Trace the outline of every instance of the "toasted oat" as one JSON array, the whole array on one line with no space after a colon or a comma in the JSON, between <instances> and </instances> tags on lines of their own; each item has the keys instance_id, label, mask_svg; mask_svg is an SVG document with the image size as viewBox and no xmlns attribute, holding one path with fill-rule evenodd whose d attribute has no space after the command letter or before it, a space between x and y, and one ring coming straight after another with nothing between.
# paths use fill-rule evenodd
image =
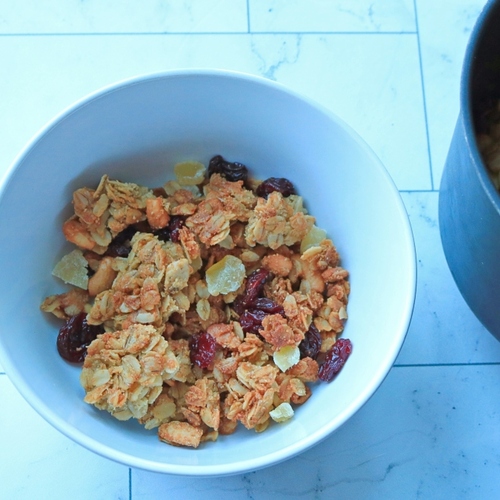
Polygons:
<instances>
[{"instance_id":1,"label":"toasted oat","mask_svg":"<svg viewBox=\"0 0 500 500\"><path fill-rule=\"evenodd\" d=\"M87 188L81 188L75 191L73 197L74 215L63 224L63 233L67 239L82 249L91 250L99 254L103 254L114 236L130 225L146 219L146 205L147 199L153 197L151 190L136 184L110 180L106 175L101 178L99 185L95 190Z\"/></svg>"},{"instance_id":2,"label":"toasted oat","mask_svg":"<svg viewBox=\"0 0 500 500\"><path fill-rule=\"evenodd\" d=\"M179 369L180 364L172 350L168 348L168 343L154 327L147 325L132 325L125 330L102 334L89 345L80 378L81 383L86 392L84 401L108 412L122 420L133 417L140 418L145 416L149 407L158 397L162 391L164 381L172 379Z\"/></svg>"},{"instance_id":3,"label":"toasted oat","mask_svg":"<svg viewBox=\"0 0 500 500\"><path fill-rule=\"evenodd\" d=\"M299 332L294 331L289 325L286 319L279 314L270 314L265 317L262 322L262 328L259 332L265 340L272 346L275 351L285 346L295 346L303 339L304 335Z\"/></svg>"},{"instance_id":4,"label":"toasted oat","mask_svg":"<svg viewBox=\"0 0 500 500\"><path fill-rule=\"evenodd\" d=\"M203 378L196 381L195 385L191 386L185 396L187 408L193 412L199 414L202 422L209 427L218 430L220 422L220 395L217 385L213 379Z\"/></svg>"},{"instance_id":5,"label":"toasted oat","mask_svg":"<svg viewBox=\"0 0 500 500\"><path fill-rule=\"evenodd\" d=\"M39 308L43 311L48 312L53 314L60 319L67 319L80 313L84 312L88 304L89 296L87 291L78 288L74 288L67 292L47 297L43 302Z\"/></svg>"},{"instance_id":6,"label":"toasted oat","mask_svg":"<svg viewBox=\"0 0 500 500\"><path fill-rule=\"evenodd\" d=\"M313 216L306 215L301 211L296 211L293 202L288 198L283 197L280 192L272 192L266 200L262 198L258 198L257 204L249 219L245 234L246 241L248 245L253 246L260 244L276 249L283 245L291 246L301 241L309 231L313 225L315 220Z\"/></svg>"}]
</instances>

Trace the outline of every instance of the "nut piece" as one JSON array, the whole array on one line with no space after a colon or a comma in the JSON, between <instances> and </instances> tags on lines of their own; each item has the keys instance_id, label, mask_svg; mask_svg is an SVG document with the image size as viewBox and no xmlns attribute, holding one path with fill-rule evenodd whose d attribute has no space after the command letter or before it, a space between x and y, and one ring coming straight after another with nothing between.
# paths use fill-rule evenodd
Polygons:
<instances>
[{"instance_id":1,"label":"nut piece","mask_svg":"<svg viewBox=\"0 0 500 500\"><path fill-rule=\"evenodd\" d=\"M95 297L100 293L111 288L113 282L117 275L117 271L113 270L113 265L114 259L111 257L104 257L100 262L96 272L88 281L88 289L90 297Z\"/></svg>"},{"instance_id":2,"label":"nut piece","mask_svg":"<svg viewBox=\"0 0 500 500\"><path fill-rule=\"evenodd\" d=\"M168 224L170 220L170 216L164 204L164 200L159 197L154 198L146 199L146 213L148 222L153 229L159 229L164 228Z\"/></svg>"},{"instance_id":3,"label":"nut piece","mask_svg":"<svg viewBox=\"0 0 500 500\"><path fill-rule=\"evenodd\" d=\"M160 440L172 445L179 446L187 446L197 448L200 444L203 432L201 428L192 426L192 425L186 422L176 421L172 421L162 424L158 429L158 435Z\"/></svg>"}]
</instances>

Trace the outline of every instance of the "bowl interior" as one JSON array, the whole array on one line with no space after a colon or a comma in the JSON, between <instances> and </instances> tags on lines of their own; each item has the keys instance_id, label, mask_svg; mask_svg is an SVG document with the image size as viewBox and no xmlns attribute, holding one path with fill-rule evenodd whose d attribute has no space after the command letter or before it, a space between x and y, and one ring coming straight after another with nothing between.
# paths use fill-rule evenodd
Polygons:
<instances>
[{"instance_id":1,"label":"bowl interior","mask_svg":"<svg viewBox=\"0 0 500 500\"><path fill-rule=\"evenodd\" d=\"M2 235L0 341L0 359L19 391L43 417L71 438L97 453L130 465L155 471L194 475L231 474L261 467L283 460L318 442L348 419L369 398L387 374L403 342L412 311L415 288L415 255L409 222L397 190L376 157L358 136L335 117L278 85L249 76L209 71L172 73L136 79L92 95L59 116L36 137L21 154L4 182L0 202L0 231ZM273 425L261 435L244 429L194 450L172 447L159 442L154 431L147 431L133 422L122 423L84 403L79 378L80 368L65 363L56 352L55 341L59 324L38 311L44 296L65 290L50 273L56 261L70 249L61 234L61 224L70 212L71 193L76 187L96 185L102 174L155 187L172 178L172 166L180 160L193 159L205 162L216 153L247 165L255 177L282 176L293 181L319 226L325 228L343 257L342 264L350 271L351 291L345 336L353 341L353 354L335 381L314 387L312 396L286 425Z\"/></svg>"}]
</instances>

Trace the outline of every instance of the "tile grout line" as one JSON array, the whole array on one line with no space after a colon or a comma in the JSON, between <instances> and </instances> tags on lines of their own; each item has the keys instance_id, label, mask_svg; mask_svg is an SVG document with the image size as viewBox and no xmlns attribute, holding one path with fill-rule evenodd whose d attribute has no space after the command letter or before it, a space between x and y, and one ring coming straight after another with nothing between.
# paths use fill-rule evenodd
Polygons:
<instances>
[{"instance_id":1,"label":"tile grout line","mask_svg":"<svg viewBox=\"0 0 500 500\"><path fill-rule=\"evenodd\" d=\"M418 57L419 61L420 75L423 104L426 139L427 143L427 152L429 164L429 172L430 178L431 188L434 192L434 180L430 144L430 139L427 109L425 88L424 79L422 59L421 48L420 35L418 17L417 0L413 0L414 8L417 43Z\"/></svg>"},{"instance_id":2,"label":"tile grout line","mask_svg":"<svg viewBox=\"0 0 500 500\"><path fill-rule=\"evenodd\" d=\"M128 36L198 36L249 35L272 35L276 36L287 35L319 35L323 36L328 35L346 35L350 36L363 35L419 35L414 31L346 31L287 31L279 32L257 31L256 32L246 31L210 32L171 32L159 31L157 32L97 32L93 33L89 32L63 32L45 33L41 32L19 33L0 33L0 38L19 37L51 37L66 36L70 37L83 36L93 37L98 36L107 36L111 37ZM247 30L250 30L250 22L248 19L247 26Z\"/></svg>"},{"instance_id":3,"label":"tile grout line","mask_svg":"<svg viewBox=\"0 0 500 500\"><path fill-rule=\"evenodd\" d=\"M449 367L472 366L500 366L500 362L454 362L456 363L450 362L452 363L417 363L411 364L413 363L403 364L394 364L392 368L412 368L435 367Z\"/></svg>"},{"instance_id":4,"label":"tile grout line","mask_svg":"<svg viewBox=\"0 0 500 500\"><path fill-rule=\"evenodd\" d=\"M250 0L246 0L246 6L247 24L247 33L249 34L251 33L250 20L250 6L249 4Z\"/></svg>"},{"instance_id":5,"label":"tile grout line","mask_svg":"<svg viewBox=\"0 0 500 500\"><path fill-rule=\"evenodd\" d=\"M128 480L129 496L129 500L132 500L132 470L129 466L128 473Z\"/></svg>"},{"instance_id":6,"label":"tile grout line","mask_svg":"<svg viewBox=\"0 0 500 500\"><path fill-rule=\"evenodd\" d=\"M398 189L399 193L437 193L440 191L439 190L432 188L434 189Z\"/></svg>"}]
</instances>

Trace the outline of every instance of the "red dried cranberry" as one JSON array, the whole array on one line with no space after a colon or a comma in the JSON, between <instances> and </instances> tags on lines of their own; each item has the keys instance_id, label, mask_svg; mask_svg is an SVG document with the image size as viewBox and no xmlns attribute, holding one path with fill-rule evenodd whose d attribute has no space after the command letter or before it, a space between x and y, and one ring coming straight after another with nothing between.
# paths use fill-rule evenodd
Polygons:
<instances>
[{"instance_id":1,"label":"red dried cranberry","mask_svg":"<svg viewBox=\"0 0 500 500\"><path fill-rule=\"evenodd\" d=\"M245 333L251 333L258 334L261 327L264 317L268 315L266 312L255 309L247 310L240 316L239 321L242 328Z\"/></svg>"},{"instance_id":2,"label":"red dried cranberry","mask_svg":"<svg viewBox=\"0 0 500 500\"><path fill-rule=\"evenodd\" d=\"M209 163L208 170L208 175L210 176L216 173L220 174L228 180L233 182L243 180L241 181L246 181L248 176L248 170L246 166L240 163L236 162L229 162L224 159L221 155L217 155L212 158Z\"/></svg>"},{"instance_id":3,"label":"red dried cranberry","mask_svg":"<svg viewBox=\"0 0 500 500\"><path fill-rule=\"evenodd\" d=\"M238 295L235 299L232 306L235 312L239 315L243 314L246 309L247 305L245 302L244 298L244 294L240 295Z\"/></svg>"},{"instance_id":4,"label":"red dried cranberry","mask_svg":"<svg viewBox=\"0 0 500 500\"><path fill-rule=\"evenodd\" d=\"M319 379L326 382L330 382L341 370L352 351L352 342L348 339L338 339L326 355L325 360L319 369L318 376Z\"/></svg>"},{"instance_id":5,"label":"red dried cranberry","mask_svg":"<svg viewBox=\"0 0 500 500\"><path fill-rule=\"evenodd\" d=\"M186 217L182 216L172 216L168 225L168 226L170 230L170 238L172 242L176 243L180 242L179 241L180 234L179 233L181 228L184 227Z\"/></svg>"},{"instance_id":6,"label":"red dried cranberry","mask_svg":"<svg viewBox=\"0 0 500 500\"><path fill-rule=\"evenodd\" d=\"M251 308L262 311L268 314L279 314L284 315L284 308L280 305L271 299L264 297L259 297L251 303Z\"/></svg>"},{"instance_id":7,"label":"red dried cranberry","mask_svg":"<svg viewBox=\"0 0 500 500\"><path fill-rule=\"evenodd\" d=\"M276 191L281 193L285 198L295 193L295 189L292 183L288 179L284 178L280 178L270 177L259 185L256 190L256 195L260 197L267 198L270 193Z\"/></svg>"},{"instance_id":8,"label":"red dried cranberry","mask_svg":"<svg viewBox=\"0 0 500 500\"><path fill-rule=\"evenodd\" d=\"M168 196L164 188L162 187L157 187L152 189L153 195L156 197L161 197L165 198Z\"/></svg>"},{"instance_id":9,"label":"red dried cranberry","mask_svg":"<svg viewBox=\"0 0 500 500\"><path fill-rule=\"evenodd\" d=\"M195 364L201 368L208 368L212 363L214 359L216 351L216 342L213 336L206 332L193 335L190 339L189 343L190 351L190 359L193 364Z\"/></svg>"},{"instance_id":10,"label":"red dried cranberry","mask_svg":"<svg viewBox=\"0 0 500 500\"><path fill-rule=\"evenodd\" d=\"M109 245L105 255L112 257L127 257L130 252L131 247L130 242L133 236L137 232L137 228L133 226L129 226L115 236Z\"/></svg>"},{"instance_id":11,"label":"red dried cranberry","mask_svg":"<svg viewBox=\"0 0 500 500\"><path fill-rule=\"evenodd\" d=\"M264 285L269 277L270 273L267 269L263 268L259 268L253 272L248 276L247 281L245 287L245 293L247 301L251 302L255 301L262 292Z\"/></svg>"},{"instance_id":12,"label":"red dried cranberry","mask_svg":"<svg viewBox=\"0 0 500 500\"><path fill-rule=\"evenodd\" d=\"M299 349L301 354L301 358L308 357L315 359L320 351L322 341L320 333L312 322L310 326L306 333L304 338L299 345Z\"/></svg>"},{"instance_id":13,"label":"red dried cranberry","mask_svg":"<svg viewBox=\"0 0 500 500\"><path fill-rule=\"evenodd\" d=\"M86 355L88 346L97 336L104 331L102 326L88 325L86 318L86 313L83 312L68 319L60 330L57 339L57 348L59 353L65 360L76 363L83 362Z\"/></svg>"},{"instance_id":14,"label":"red dried cranberry","mask_svg":"<svg viewBox=\"0 0 500 500\"><path fill-rule=\"evenodd\" d=\"M233 303L233 308L237 314L241 314L253 304L262 293L264 285L271 274L269 272L266 268L259 268L248 276L245 287L245 292L237 297Z\"/></svg>"},{"instance_id":15,"label":"red dried cranberry","mask_svg":"<svg viewBox=\"0 0 500 500\"><path fill-rule=\"evenodd\" d=\"M156 230L153 232L160 240L165 241L171 241L175 243L179 243L179 231L185 224L186 216L172 216L169 221L168 225L161 229Z\"/></svg>"}]
</instances>

